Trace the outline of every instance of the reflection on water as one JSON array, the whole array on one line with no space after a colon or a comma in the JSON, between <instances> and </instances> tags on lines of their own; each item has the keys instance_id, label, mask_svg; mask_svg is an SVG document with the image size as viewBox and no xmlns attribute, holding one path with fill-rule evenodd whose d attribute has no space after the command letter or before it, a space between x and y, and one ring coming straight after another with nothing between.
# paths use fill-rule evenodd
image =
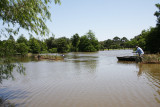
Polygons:
<instances>
[{"instance_id":1,"label":"reflection on water","mask_svg":"<svg viewBox=\"0 0 160 107\"><path fill-rule=\"evenodd\" d=\"M116 56L120 56L133 55L132 50L115 50L111 51L102 51L94 53L66 53L63 61L52 61L46 60L40 61L36 61L29 59L24 60L23 64L26 69L25 71L26 75L21 75L16 72L12 72L15 79L13 82L11 79L2 81L4 82L0 86L0 97L7 100L12 104L14 104L19 107L23 106L26 107L160 107L160 92L159 94L160 87L160 65L139 64L132 62L117 62Z\"/></svg>"},{"instance_id":2,"label":"reflection on water","mask_svg":"<svg viewBox=\"0 0 160 107\"><path fill-rule=\"evenodd\" d=\"M12 64L11 59L5 58L7 59L1 59L0 62L0 84L2 84L2 81L6 79L7 79L7 80L11 78L12 80L15 79L13 75L13 72L14 70L20 74L26 75L25 74L25 66L24 68L22 63L13 63ZM6 90L8 89L4 89L0 87L0 92L2 92L2 94L0 94L0 106L3 107L14 107L14 104L13 104L8 101L7 102L8 98L4 97L6 98L2 98L7 95L8 95L8 93L4 93L3 90L7 91ZM11 98L10 96L9 100Z\"/></svg>"},{"instance_id":3,"label":"reflection on water","mask_svg":"<svg viewBox=\"0 0 160 107\"><path fill-rule=\"evenodd\" d=\"M22 63L11 63L11 61L6 60L2 63L0 63L0 83L2 83L2 80L11 78L14 79L14 78L13 74L12 74L14 70L21 74L24 74L25 76L25 68Z\"/></svg>"},{"instance_id":4,"label":"reflection on water","mask_svg":"<svg viewBox=\"0 0 160 107\"><path fill-rule=\"evenodd\" d=\"M98 56L94 56L96 55L94 53L87 55L89 54L84 54L75 53L67 55L66 56L65 61L67 62L71 62L78 68L76 69L81 69L81 66L84 66L85 68L85 72L87 70L89 72L96 72L96 68L98 63L97 62L98 60Z\"/></svg>"},{"instance_id":5,"label":"reflection on water","mask_svg":"<svg viewBox=\"0 0 160 107\"><path fill-rule=\"evenodd\" d=\"M139 64L138 68L139 66L138 76L143 76L147 79L148 79L147 83L153 88L156 93L154 93L155 99L158 100L156 101L160 103L160 64Z\"/></svg>"},{"instance_id":6,"label":"reflection on water","mask_svg":"<svg viewBox=\"0 0 160 107\"><path fill-rule=\"evenodd\" d=\"M18 106L22 107L21 106L25 104L23 103L12 103L8 100L21 99L26 98L28 93L29 92L22 91L24 90L16 89L10 89L6 87L4 87L0 89L1 95L2 97L0 99L0 107L14 107Z\"/></svg>"}]
</instances>

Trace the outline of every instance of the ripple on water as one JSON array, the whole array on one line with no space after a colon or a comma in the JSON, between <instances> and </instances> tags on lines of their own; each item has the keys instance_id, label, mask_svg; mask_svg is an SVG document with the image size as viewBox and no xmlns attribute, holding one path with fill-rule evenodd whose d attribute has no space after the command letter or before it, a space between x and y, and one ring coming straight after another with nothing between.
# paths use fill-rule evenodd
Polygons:
<instances>
[{"instance_id":1,"label":"ripple on water","mask_svg":"<svg viewBox=\"0 0 160 107\"><path fill-rule=\"evenodd\" d=\"M50 61L28 62L23 64L26 68L26 76L16 75L16 80L12 81L10 80L3 82L4 87L0 87L0 97L7 99L12 103L14 103L19 107L23 106L30 107L89 107L129 107L159 107L160 105L159 98L160 100L160 65L152 65L144 64L144 65L133 63L117 62L116 56L130 55L133 52L130 50L116 50L112 51L101 51L97 53L69 53L65 55L65 61Z\"/></svg>"}]
</instances>

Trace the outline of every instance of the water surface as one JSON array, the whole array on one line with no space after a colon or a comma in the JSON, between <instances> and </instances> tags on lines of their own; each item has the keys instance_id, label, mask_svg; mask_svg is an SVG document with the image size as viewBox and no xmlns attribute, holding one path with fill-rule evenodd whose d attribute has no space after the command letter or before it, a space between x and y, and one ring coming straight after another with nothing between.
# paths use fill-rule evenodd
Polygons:
<instances>
[{"instance_id":1,"label":"water surface","mask_svg":"<svg viewBox=\"0 0 160 107\"><path fill-rule=\"evenodd\" d=\"M160 107L160 64L139 64L132 62L119 62L115 56L121 56L132 55L132 50L114 50L112 51L101 51L93 53L69 53L65 54L64 60L60 61L53 61L47 60L39 61L29 60L23 63L26 68L25 73L27 75L21 75L16 72L17 71L13 72L15 79L3 80L3 82L0 86L0 97L19 107Z\"/></svg>"}]
</instances>

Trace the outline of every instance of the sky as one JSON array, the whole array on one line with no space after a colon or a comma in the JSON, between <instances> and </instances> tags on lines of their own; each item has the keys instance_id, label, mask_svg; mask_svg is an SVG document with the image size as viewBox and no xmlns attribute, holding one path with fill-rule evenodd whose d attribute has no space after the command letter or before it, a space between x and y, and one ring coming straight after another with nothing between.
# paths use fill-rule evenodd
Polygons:
<instances>
[{"instance_id":1,"label":"sky","mask_svg":"<svg viewBox=\"0 0 160 107\"><path fill-rule=\"evenodd\" d=\"M51 33L52 32L55 36L55 38L64 37L71 38L74 34L78 33L80 37L81 36L85 35L89 30L92 30L95 34L96 38L100 41L103 41L108 39L112 39L116 36L121 37L119 38L126 37L130 39L140 34L142 30L146 29L146 30L150 28L151 27L155 27L156 23L156 17L154 16L154 12L158 10L155 6L156 3L160 3L160 0L61 0L61 5L56 4L56 6L53 2L50 9L52 22L48 21L46 23ZM26 39L30 37L26 35Z\"/></svg>"}]
</instances>

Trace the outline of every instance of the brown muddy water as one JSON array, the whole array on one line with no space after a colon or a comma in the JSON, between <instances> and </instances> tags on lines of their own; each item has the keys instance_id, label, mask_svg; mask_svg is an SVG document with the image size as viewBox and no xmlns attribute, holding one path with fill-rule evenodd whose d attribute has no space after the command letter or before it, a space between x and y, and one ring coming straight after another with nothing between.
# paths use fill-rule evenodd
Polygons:
<instances>
[{"instance_id":1,"label":"brown muddy water","mask_svg":"<svg viewBox=\"0 0 160 107\"><path fill-rule=\"evenodd\" d=\"M13 73L15 79L3 80L0 86L0 98L1 98L18 107L160 107L160 64L139 64L132 62L118 62L116 56L121 56L132 55L132 50L115 50L111 51L101 51L94 53L71 53L65 54L65 57L63 61L51 61L47 60L39 61L30 60L25 62L22 62L26 69L25 71L26 75L21 75L15 71Z\"/></svg>"}]
</instances>

